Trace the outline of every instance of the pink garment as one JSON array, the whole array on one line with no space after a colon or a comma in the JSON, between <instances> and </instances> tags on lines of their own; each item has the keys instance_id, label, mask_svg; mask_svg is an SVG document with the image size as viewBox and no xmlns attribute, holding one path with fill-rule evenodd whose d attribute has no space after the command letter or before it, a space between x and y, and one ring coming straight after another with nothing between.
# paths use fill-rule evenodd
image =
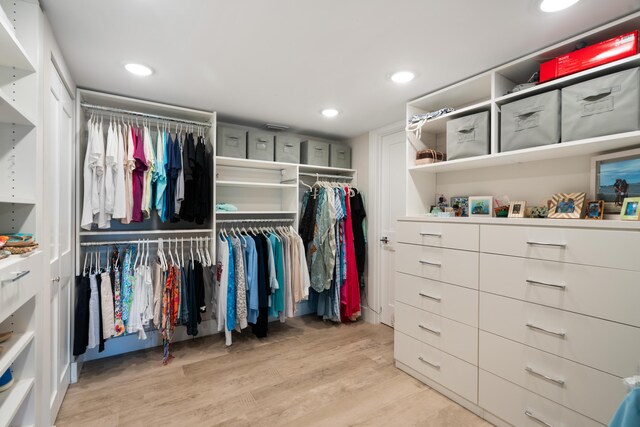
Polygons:
<instances>
[{"instance_id":1,"label":"pink garment","mask_svg":"<svg viewBox=\"0 0 640 427\"><path fill-rule=\"evenodd\" d=\"M137 135L135 130L132 126L132 134L134 141L135 150L134 151L135 169L133 170L132 177L133 182L132 185L133 198L132 217L131 222L143 222L142 201L144 185L144 173L148 168L144 152L144 144L143 135L140 128L137 129Z\"/></svg>"},{"instance_id":2,"label":"pink garment","mask_svg":"<svg viewBox=\"0 0 640 427\"><path fill-rule=\"evenodd\" d=\"M343 322L358 320L361 314L360 297L359 280L355 254L354 239L352 224L349 192L348 188L344 190L348 193L345 198L346 212L345 232L346 256L346 278L341 289L340 302L341 316Z\"/></svg>"}]
</instances>

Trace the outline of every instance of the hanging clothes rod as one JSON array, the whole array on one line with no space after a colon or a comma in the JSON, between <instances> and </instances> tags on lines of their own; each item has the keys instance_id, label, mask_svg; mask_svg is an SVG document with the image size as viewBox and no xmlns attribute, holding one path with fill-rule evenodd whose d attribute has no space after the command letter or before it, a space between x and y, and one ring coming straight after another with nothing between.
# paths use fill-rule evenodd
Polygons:
<instances>
[{"instance_id":1,"label":"hanging clothes rod","mask_svg":"<svg viewBox=\"0 0 640 427\"><path fill-rule=\"evenodd\" d=\"M270 223L291 222L295 222L295 219L291 218L282 218L278 219L248 219L226 220L217 220L216 223L219 224L243 223Z\"/></svg>"},{"instance_id":2,"label":"hanging clothes rod","mask_svg":"<svg viewBox=\"0 0 640 427\"><path fill-rule=\"evenodd\" d=\"M193 125L203 127L211 127L212 123L195 121L164 116L116 108L112 107L108 107L102 106L86 103L80 103L81 107L91 110L115 113L119 114L137 116L142 117L164 121L180 123Z\"/></svg>"},{"instance_id":3,"label":"hanging clothes rod","mask_svg":"<svg viewBox=\"0 0 640 427\"><path fill-rule=\"evenodd\" d=\"M189 242L194 240L197 241L206 241L213 238L206 236L204 237L190 237L186 238L184 237L180 238L180 237L157 239L148 239L126 240L114 241L92 242L81 242L79 246L87 247L104 246L134 244L145 243L154 244L158 244L161 240L162 243L177 242Z\"/></svg>"},{"instance_id":4,"label":"hanging clothes rod","mask_svg":"<svg viewBox=\"0 0 640 427\"><path fill-rule=\"evenodd\" d=\"M320 178L343 179L348 180L353 180L353 176L338 175L320 174L319 174L301 172L300 171L299 176L313 177Z\"/></svg>"}]
</instances>

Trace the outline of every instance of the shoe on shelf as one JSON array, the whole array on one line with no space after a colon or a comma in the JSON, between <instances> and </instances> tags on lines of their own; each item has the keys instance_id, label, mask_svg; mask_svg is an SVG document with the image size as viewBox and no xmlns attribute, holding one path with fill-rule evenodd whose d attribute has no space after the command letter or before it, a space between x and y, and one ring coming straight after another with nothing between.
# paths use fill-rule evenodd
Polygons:
<instances>
[{"instance_id":1,"label":"shoe on shelf","mask_svg":"<svg viewBox=\"0 0 640 427\"><path fill-rule=\"evenodd\" d=\"M0 332L0 343L6 342L6 341L10 339L13 333L13 331L9 331L5 332Z\"/></svg>"},{"instance_id":2,"label":"shoe on shelf","mask_svg":"<svg viewBox=\"0 0 640 427\"><path fill-rule=\"evenodd\" d=\"M10 369L7 369L4 374L0 377L0 393L10 389L14 382Z\"/></svg>"}]
</instances>

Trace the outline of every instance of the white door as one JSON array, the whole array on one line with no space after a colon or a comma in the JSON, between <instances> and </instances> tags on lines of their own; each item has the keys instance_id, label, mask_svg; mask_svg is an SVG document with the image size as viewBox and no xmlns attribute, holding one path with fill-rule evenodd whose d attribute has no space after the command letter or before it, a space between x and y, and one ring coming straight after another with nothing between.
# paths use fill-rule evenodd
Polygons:
<instances>
[{"instance_id":1,"label":"white door","mask_svg":"<svg viewBox=\"0 0 640 427\"><path fill-rule=\"evenodd\" d=\"M406 183L406 133L403 131L383 137L379 152L381 169L380 184L380 230L381 260L380 268L381 278L381 322L390 326L394 323L396 252L396 218L405 215Z\"/></svg>"},{"instance_id":2,"label":"white door","mask_svg":"<svg viewBox=\"0 0 640 427\"><path fill-rule=\"evenodd\" d=\"M72 232L73 214L73 158L74 154L73 115L73 102L55 67L50 63L50 71L46 102L44 143L45 149L45 195L46 207L44 215L48 223L50 263L50 312L48 318L49 324L50 354L48 355L50 372L49 402L51 413L51 424L54 422L70 381L71 345L71 314L73 310L72 296L73 276Z\"/></svg>"}]
</instances>

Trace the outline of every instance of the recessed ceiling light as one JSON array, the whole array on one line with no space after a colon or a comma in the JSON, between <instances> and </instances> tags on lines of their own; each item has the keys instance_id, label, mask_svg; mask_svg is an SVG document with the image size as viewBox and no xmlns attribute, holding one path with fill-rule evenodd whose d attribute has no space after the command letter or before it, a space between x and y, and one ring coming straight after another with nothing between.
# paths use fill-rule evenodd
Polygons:
<instances>
[{"instance_id":1,"label":"recessed ceiling light","mask_svg":"<svg viewBox=\"0 0 640 427\"><path fill-rule=\"evenodd\" d=\"M391 80L396 83L402 84L407 83L414 79L415 76L413 72L407 71L402 71L394 73L391 77Z\"/></svg>"},{"instance_id":2,"label":"recessed ceiling light","mask_svg":"<svg viewBox=\"0 0 640 427\"><path fill-rule=\"evenodd\" d=\"M147 76L152 75L153 71L150 67L140 64L132 63L130 63L125 65L125 69L131 73L138 76Z\"/></svg>"},{"instance_id":3,"label":"recessed ceiling light","mask_svg":"<svg viewBox=\"0 0 640 427\"><path fill-rule=\"evenodd\" d=\"M337 109L331 108L326 108L328 109L323 109L321 112L322 115L328 118L333 118L339 115L339 111Z\"/></svg>"},{"instance_id":4,"label":"recessed ceiling light","mask_svg":"<svg viewBox=\"0 0 640 427\"><path fill-rule=\"evenodd\" d=\"M544 12L556 12L567 8L577 3L580 0L543 0L540 4L540 9Z\"/></svg>"}]
</instances>

